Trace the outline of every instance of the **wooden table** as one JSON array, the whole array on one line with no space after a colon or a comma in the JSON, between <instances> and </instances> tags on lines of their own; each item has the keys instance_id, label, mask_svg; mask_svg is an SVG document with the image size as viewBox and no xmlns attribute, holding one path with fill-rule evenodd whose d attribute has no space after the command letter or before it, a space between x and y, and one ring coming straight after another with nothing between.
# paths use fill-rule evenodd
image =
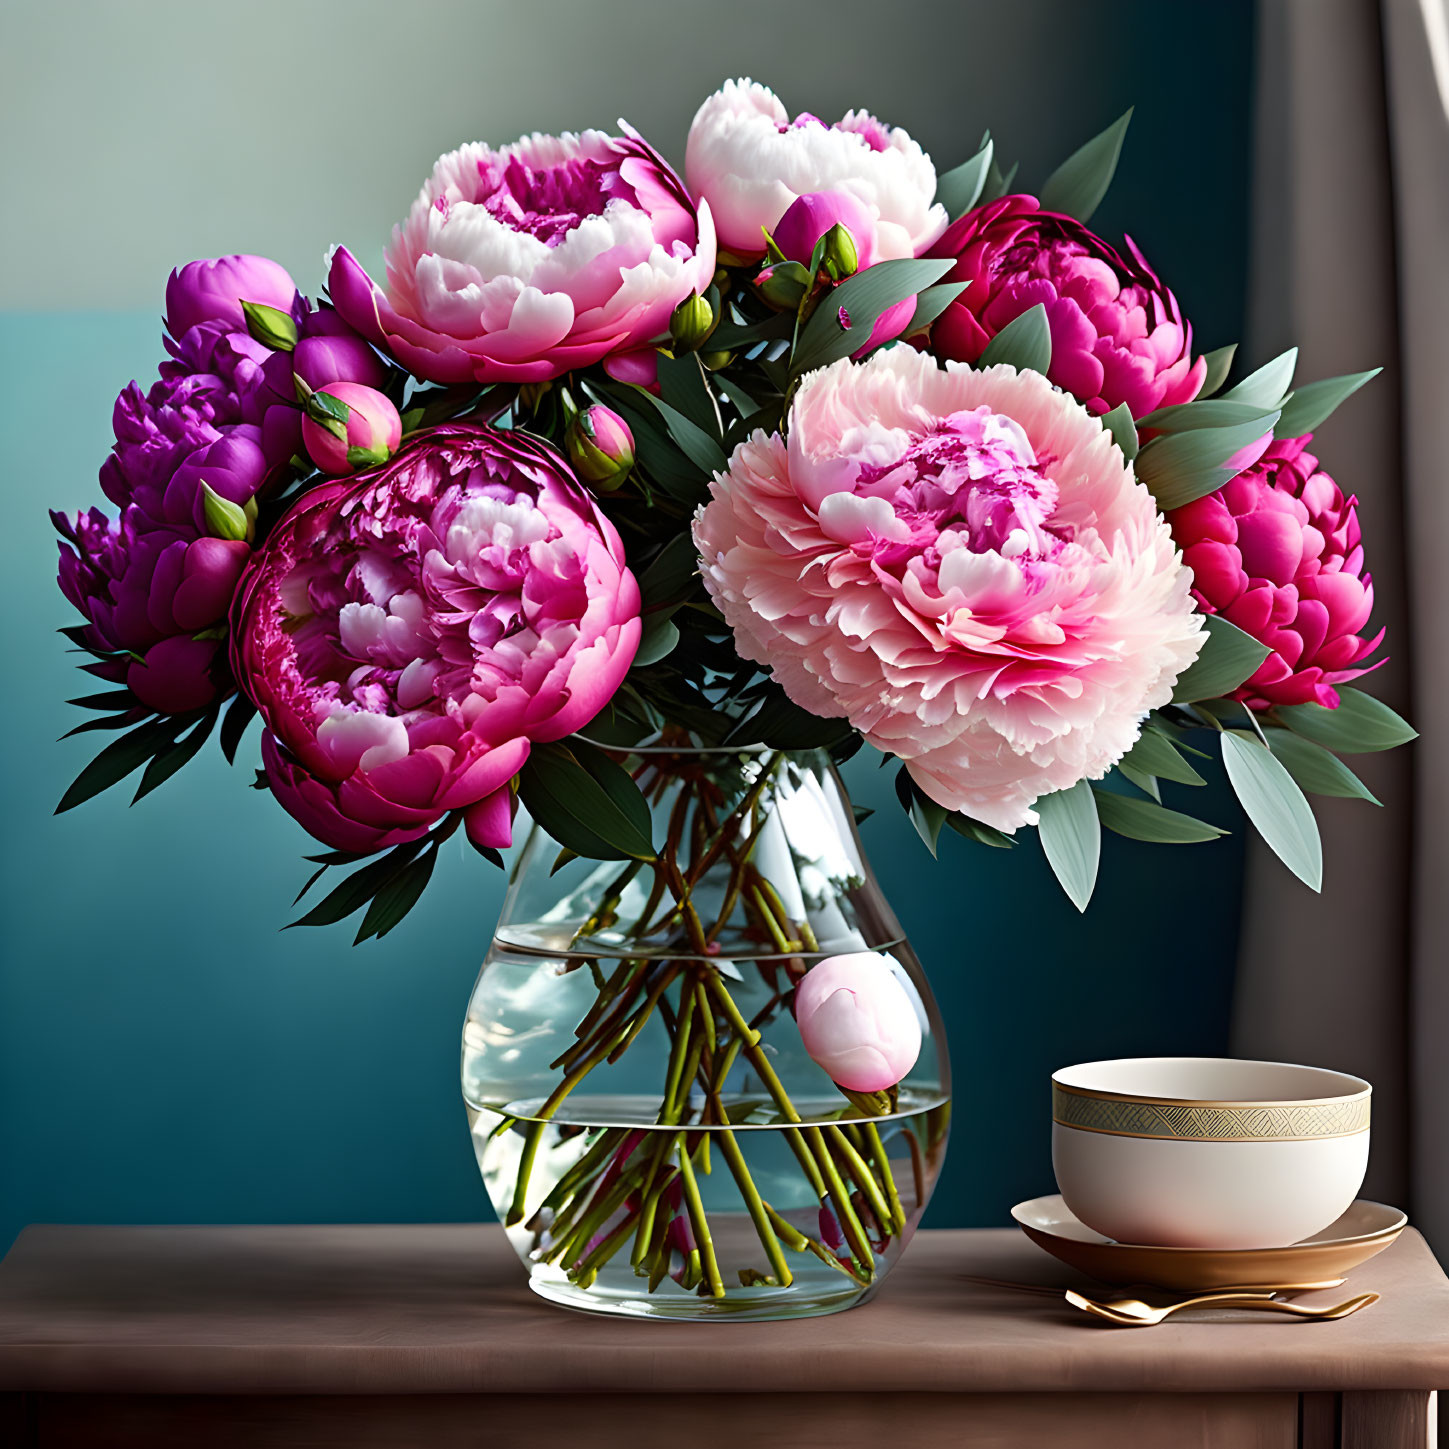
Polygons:
<instances>
[{"instance_id":1,"label":"wooden table","mask_svg":"<svg viewBox=\"0 0 1449 1449\"><path fill-rule=\"evenodd\" d=\"M1047 1296L972 1283L967 1275L1064 1286L1071 1276L1012 1229L921 1233L874 1302L842 1315L785 1323L700 1325L593 1318L546 1306L532 1295L498 1227L455 1227L28 1228L0 1267L0 1445L96 1449L261 1446L535 1449L626 1445L633 1449L752 1449L756 1445L877 1449L1113 1446L1232 1449L1419 1449L1432 1443L1433 1389L1449 1383L1449 1285L1420 1237L1411 1231L1330 1296L1377 1289L1383 1301L1342 1323L1314 1323L1229 1313L1147 1329L1112 1329Z\"/></svg>"}]
</instances>

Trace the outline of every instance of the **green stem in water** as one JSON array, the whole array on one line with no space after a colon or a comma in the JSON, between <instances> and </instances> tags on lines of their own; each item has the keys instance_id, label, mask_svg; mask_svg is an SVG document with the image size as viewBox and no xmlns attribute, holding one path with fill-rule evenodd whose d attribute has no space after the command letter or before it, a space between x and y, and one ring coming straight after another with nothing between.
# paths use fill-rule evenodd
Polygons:
<instances>
[{"instance_id":1,"label":"green stem in water","mask_svg":"<svg viewBox=\"0 0 1449 1449\"><path fill-rule=\"evenodd\" d=\"M822 1244L799 1231L767 1203L765 1209L779 1236L795 1251L809 1251L821 1261L850 1278L862 1287L868 1287L870 1279L863 1277L849 1265L843 1262Z\"/></svg>"},{"instance_id":2,"label":"green stem in water","mask_svg":"<svg viewBox=\"0 0 1449 1449\"><path fill-rule=\"evenodd\" d=\"M719 1145L744 1200L779 1287L789 1287L793 1279L763 1203L752 1179L740 1148L732 1132L727 1129L719 1133Z\"/></svg>"},{"instance_id":3,"label":"green stem in water","mask_svg":"<svg viewBox=\"0 0 1449 1449\"><path fill-rule=\"evenodd\" d=\"M544 1121L538 1120L531 1123L526 1136L517 1174L512 1201L505 1217L505 1227L512 1227L523 1221L525 1213L525 1202L527 1190L540 1139L546 1125Z\"/></svg>"},{"instance_id":4,"label":"green stem in water","mask_svg":"<svg viewBox=\"0 0 1449 1449\"><path fill-rule=\"evenodd\" d=\"M877 1128L874 1122L867 1122L861 1127L871 1156L878 1169L888 1197L892 1223L897 1236L903 1235L906 1227L906 1218L889 1161Z\"/></svg>"},{"instance_id":5,"label":"green stem in water","mask_svg":"<svg viewBox=\"0 0 1449 1449\"><path fill-rule=\"evenodd\" d=\"M684 1197L698 1249L698 1254L712 1296L719 1299L726 1295L714 1249L707 1219L705 1215L696 1177L690 1159L687 1143L682 1143L677 1156L683 1185Z\"/></svg>"},{"instance_id":6,"label":"green stem in water","mask_svg":"<svg viewBox=\"0 0 1449 1449\"><path fill-rule=\"evenodd\" d=\"M829 1189L830 1197L847 1241L862 1271L868 1275L874 1270L874 1259L868 1240L819 1127L804 1128L805 1136L813 1151Z\"/></svg>"},{"instance_id":7,"label":"green stem in water","mask_svg":"<svg viewBox=\"0 0 1449 1449\"><path fill-rule=\"evenodd\" d=\"M831 1125L824 1129L826 1135L844 1162L849 1176L853 1179L880 1225L884 1234L888 1236L894 1221L894 1216L873 1173L839 1126Z\"/></svg>"}]
</instances>

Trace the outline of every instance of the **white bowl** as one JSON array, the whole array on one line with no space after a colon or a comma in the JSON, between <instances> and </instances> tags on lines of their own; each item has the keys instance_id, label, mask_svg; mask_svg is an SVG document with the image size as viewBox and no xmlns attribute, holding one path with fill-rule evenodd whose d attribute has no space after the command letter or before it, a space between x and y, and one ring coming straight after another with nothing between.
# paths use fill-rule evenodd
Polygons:
<instances>
[{"instance_id":1,"label":"white bowl","mask_svg":"<svg viewBox=\"0 0 1449 1449\"><path fill-rule=\"evenodd\" d=\"M1059 1190L1074 1216L1098 1232L1121 1243L1191 1248L1246 1249L1281 1247L1317 1233L1349 1209L1362 1182L1368 1160L1370 1084L1354 1076L1305 1066L1214 1058L1143 1058L1088 1063L1053 1074L1053 1161Z\"/></svg>"}]
</instances>

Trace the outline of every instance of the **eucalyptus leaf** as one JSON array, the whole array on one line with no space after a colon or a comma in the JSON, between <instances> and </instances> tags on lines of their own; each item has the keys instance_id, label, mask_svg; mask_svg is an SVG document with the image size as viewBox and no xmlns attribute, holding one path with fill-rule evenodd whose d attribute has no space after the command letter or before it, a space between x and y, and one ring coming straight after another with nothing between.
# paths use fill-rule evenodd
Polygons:
<instances>
[{"instance_id":1,"label":"eucalyptus leaf","mask_svg":"<svg viewBox=\"0 0 1449 1449\"><path fill-rule=\"evenodd\" d=\"M1230 371L1239 344L1232 343L1204 355L1203 359L1206 365L1205 375L1198 396L1204 399L1212 396L1222 387Z\"/></svg>"},{"instance_id":2,"label":"eucalyptus leaf","mask_svg":"<svg viewBox=\"0 0 1449 1449\"><path fill-rule=\"evenodd\" d=\"M1151 728L1145 727L1131 749L1119 764L1119 768L1130 767L1147 775L1191 786L1204 786L1205 780L1180 754L1172 742Z\"/></svg>"},{"instance_id":3,"label":"eucalyptus leaf","mask_svg":"<svg viewBox=\"0 0 1449 1449\"><path fill-rule=\"evenodd\" d=\"M1418 733L1387 705L1355 688L1342 688L1340 692L1340 704L1332 709L1316 704L1281 706L1275 710L1275 717L1296 733L1324 747L1346 753L1369 753L1396 747L1418 737Z\"/></svg>"},{"instance_id":4,"label":"eucalyptus leaf","mask_svg":"<svg viewBox=\"0 0 1449 1449\"><path fill-rule=\"evenodd\" d=\"M1326 796L1363 799L1377 805L1381 804L1349 767L1328 750L1286 729L1270 728L1265 732L1268 746L1305 792Z\"/></svg>"},{"instance_id":5,"label":"eucalyptus leaf","mask_svg":"<svg viewBox=\"0 0 1449 1449\"><path fill-rule=\"evenodd\" d=\"M975 364L978 369L998 364L1008 364L1020 371L1029 369L1046 375L1050 367L1052 352L1050 329L1044 304L1038 303L1007 324L988 343Z\"/></svg>"},{"instance_id":6,"label":"eucalyptus leaf","mask_svg":"<svg viewBox=\"0 0 1449 1449\"><path fill-rule=\"evenodd\" d=\"M865 345L879 316L891 307L939 282L956 264L952 258L930 260L904 259L881 262L847 279L825 296L802 330L791 358L791 376L798 377L853 353ZM849 320L848 329L839 320L842 311Z\"/></svg>"},{"instance_id":7,"label":"eucalyptus leaf","mask_svg":"<svg viewBox=\"0 0 1449 1449\"><path fill-rule=\"evenodd\" d=\"M1223 394L1224 400L1245 402L1271 409L1280 408L1291 386L1299 352L1294 346L1268 362Z\"/></svg>"},{"instance_id":8,"label":"eucalyptus leaf","mask_svg":"<svg viewBox=\"0 0 1449 1449\"><path fill-rule=\"evenodd\" d=\"M964 283L943 283L930 287L918 294L916 308L911 320L902 336L910 337L926 329L970 284Z\"/></svg>"},{"instance_id":9,"label":"eucalyptus leaf","mask_svg":"<svg viewBox=\"0 0 1449 1449\"><path fill-rule=\"evenodd\" d=\"M954 222L975 206L982 193L993 162L994 146L988 133L981 148L967 161L938 177L935 200L944 207L950 220Z\"/></svg>"},{"instance_id":10,"label":"eucalyptus leaf","mask_svg":"<svg viewBox=\"0 0 1449 1449\"><path fill-rule=\"evenodd\" d=\"M672 652L679 642L681 633L671 617L672 610L661 610L643 615L643 628L639 645L633 663L633 667L645 667L660 662Z\"/></svg>"},{"instance_id":11,"label":"eucalyptus leaf","mask_svg":"<svg viewBox=\"0 0 1449 1449\"><path fill-rule=\"evenodd\" d=\"M1224 731L1221 735L1223 759L1228 778L1246 814L1270 848L1311 890L1320 891L1322 875L1322 848L1313 812L1297 783L1271 750L1253 737L1237 731Z\"/></svg>"},{"instance_id":12,"label":"eucalyptus leaf","mask_svg":"<svg viewBox=\"0 0 1449 1449\"><path fill-rule=\"evenodd\" d=\"M1140 428L1164 432L1179 432L1202 428L1213 428L1257 422L1266 423L1273 411L1250 403L1225 399L1206 399L1160 408L1142 418L1139 423Z\"/></svg>"},{"instance_id":13,"label":"eucalyptus leaf","mask_svg":"<svg viewBox=\"0 0 1449 1449\"><path fill-rule=\"evenodd\" d=\"M1136 462L1136 477L1146 484L1162 511L1174 510L1227 484L1239 471L1228 460L1272 430L1280 415L1270 411L1257 421L1226 427L1198 429L1156 437L1143 446Z\"/></svg>"},{"instance_id":14,"label":"eucalyptus leaf","mask_svg":"<svg viewBox=\"0 0 1449 1449\"><path fill-rule=\"evenodd\" d=\"M1034 803L1039 816L1038 831L1046 857L1063 889L1079 911L1084 912L1095 888L1100 854L1100 826L1094 793L1088 781L1081 780L1069 789L1041 797Z\"/></svg>"},{"instance_id":15,"label":"eucalyptus leaf","mask_svg":"<svg viewBox=\"0 0 1449 1449\"><path fill-rule=\"evenodd\" d=\"M1269 648L1220 616L1208 615L1204 621L1207 637L1197 659L1177 678L1172 697L1174 703L1191 703L1198 700L1214 700L1229 694L1255 673L1270 652Z\"/></svg>"},{"instance_id":16,"label":"eucalyptus leaf","mask_svg":"<svg viewBox=\"0 0 1449 1449\"><path fill-rule=\"evenodd\" d=\"M1113 178L1132 113L1130 108L1119 119L1076 151L1054 171L1041 188L1040 202L1042 210L1063 213L1083 222L1088 221L1105 195Z\"/></svg>"},{"instance_id":17,"label":"eucalyptus leaf","mask_svg":"<svg viewBox=\"0 0 1449 1449\"><path fill-rule=\"evenodd\" d=\"M1100 788L1094 790L1098 815L1101 824L1115 833L1133 839L1155 843L1180 844L1202 843L1220 837L1228 833L1220 828L1186 815L1134 797L1116 794Z\"/></svg>"},{"instance_id":18,"label":"eucalyptus leaf","mask_svg":"<svg viewBox=\"0 0 1449 1449\"><path fill-rule=\"evenodd\" d=\"M1383 370L1376 368L1369 371L1325 379L1296 388L1284 402L1279 427L1279 435L1285 437L1298 437L1316 430L1342 402Z\"/></svg>"},{"instance_id":19,"label":"eucalyptus leaf","mask_svg":"<svg viewBox=\"0 0 1449 1449\"><path fill-rule=\"evenodd\" d=\"M1160 787L1156 778L1137 769L1124 760L1117 763L1116 769L1122 776L1155 801L1161 803Z\"/></svg>"},{"instance_id":20,"label":"eucalyptus leaf","mask_svg":"<svg viewBox=\"0 0 1449 1449\"><path fill-rule=\"evenodd\" d=\"M1116 444L1129 463L1136 458L1139 448L1138 432L1131 415L1130 408L1123 402L1102 417L1102 424L1111 434Z\"/></svg>"}]
</instances>

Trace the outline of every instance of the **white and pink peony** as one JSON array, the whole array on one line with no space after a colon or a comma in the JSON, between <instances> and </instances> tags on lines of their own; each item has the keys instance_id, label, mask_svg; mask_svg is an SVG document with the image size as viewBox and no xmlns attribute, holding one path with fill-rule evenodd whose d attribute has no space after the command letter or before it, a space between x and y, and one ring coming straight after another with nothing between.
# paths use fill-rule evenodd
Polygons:
<instances>
[{"instance_id":1,"label":"white and pink peony","mask_svg":"<svg viewBox=\"0 0 1449 1449\"><path fill-rule=\"evenodd\" d=\"M1201 648L1203 625L1190 594L1192 579L1154 502L1098 420L1037 373L999 365L978 372L899 347L857 364L845 359L805 378L790 409L788 440L758 432L738 446L693 524L706 587L728 621L742 656L768 666L792 700L820 716L845 717L875 746L900 757L924 792L943 806L1007 831L1036 822L1036 798L1104 774L1133 745L1146 712L1169 701L1173 683Z\"/></svg>"},{"instance_id":2,"label":"white and pink peony","mask_svg":"<svg viewBox=\"0 0 1449 1449\"><path fill-rule=\"evenodd\" d=\"M875 260L914 257L944 232L948 219L943 207L933 204L937 176L929 155L902 129L889 127L864 111L851 111L833 126L806 112L793 119L771 89L747 79L728 81L702 104L692 123L686 150L686 177L692 193L711 208L721 247L742 258L759 257L766 251L761 227L773 230L799 195L835 191L848 193L868 208L875 219Z\"/></svg>"}]
</instances>

